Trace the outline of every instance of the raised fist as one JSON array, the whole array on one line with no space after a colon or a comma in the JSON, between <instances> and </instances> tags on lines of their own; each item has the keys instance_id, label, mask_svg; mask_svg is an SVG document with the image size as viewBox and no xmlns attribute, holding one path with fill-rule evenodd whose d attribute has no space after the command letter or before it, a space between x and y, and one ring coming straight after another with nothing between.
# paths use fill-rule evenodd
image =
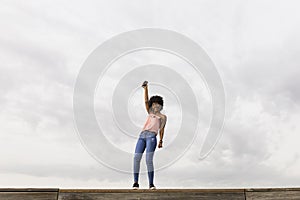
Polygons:
<instances>
[{"instance_id":1,"label":"raised fist","mask_svg":"<svg viewBox=\"0 0 300 200\"><path fill-rule=\"evenodd\" d=\"M147 87L148 81L144 81L142 85L143 88L146 88Z\"/></svg>"}]
</instances>

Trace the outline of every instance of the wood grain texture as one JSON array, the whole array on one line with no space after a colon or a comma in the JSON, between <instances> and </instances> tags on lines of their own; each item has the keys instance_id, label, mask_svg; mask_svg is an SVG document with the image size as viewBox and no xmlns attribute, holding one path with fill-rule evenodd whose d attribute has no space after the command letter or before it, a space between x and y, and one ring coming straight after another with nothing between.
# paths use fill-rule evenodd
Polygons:
<instances>
[{"instance_id":1,"label":"wood grain texture","mask_svg":"<svg viewBox=\"0 0 300 200\"><path fill-rule=\"evenodd\" d=\"M3 200L39 200L57 200L58 196L58 194L54 192L1 192L0 195L0 199Z\"/></svg>"},{"instance_id":2,"label":"wood grain texture","mask_svg":"<svg viewBox=\"0 0 300 200\"><path fill-rule=\"evenodd\" d=\"M300 188L253 188L249 189L245 189L246 199L249 200L300 200Z\"/></svg>"},{"instance_id":3,"label":"wood grain texture","mask_svg":"<svg viewBox=\"0 0 300 200\"><path fill-rule=\"evenodd\" d=\"M64 189L59 191L59 200L80 200L85 199L89 200L118 199L130 200L135 199L143 199L147 200L154 199L168 200L173 199L177 200L188 199L197 199L226 200L244 200L244 189L159 189L155 190L143 189L136 190L120 189L88 189L66 190Z\"/></svg>"},{"instance_id":4,"label":"wood grain texture","mask_svg":"<svg viewBox=\"0 0 300 200\"><path fill-rule=\"evenodd\" d=\"M0 188L0 200L57 200L58 196L58 193L59 189L47 188Z\"/></svg>"}]
</instances>

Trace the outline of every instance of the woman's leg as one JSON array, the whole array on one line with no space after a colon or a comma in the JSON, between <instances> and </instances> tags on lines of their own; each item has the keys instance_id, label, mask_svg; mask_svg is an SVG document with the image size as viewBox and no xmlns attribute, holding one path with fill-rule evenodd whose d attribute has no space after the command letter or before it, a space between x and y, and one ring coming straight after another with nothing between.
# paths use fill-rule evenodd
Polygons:
<instances>
[{"instance_id":1,"label":"woman's leg","mask_svg":"<svg viewBox=\"0 0 300 200\"><path fill-rule=\"evenodd\" d=\"M157 143L157 139L156 136L152 136L147 138L146 139L146 148L147 146L146 153L146 162L148 174L149 185L152 184L153 184L154 174L153 158Z\"/></svg>"},{"instance_id":2,"label":"woman's leg","mask_svg":"<svg viewBox=\"0 0 300 200\"><path fill-rule=\"evenodd\" d=\"M139 174L140 168L140 162L144 151L146 146L146 141L145 139L140 137L137 142L135 150L134 159L134 182L138 183Z\"/></svg>"}]
</instances>

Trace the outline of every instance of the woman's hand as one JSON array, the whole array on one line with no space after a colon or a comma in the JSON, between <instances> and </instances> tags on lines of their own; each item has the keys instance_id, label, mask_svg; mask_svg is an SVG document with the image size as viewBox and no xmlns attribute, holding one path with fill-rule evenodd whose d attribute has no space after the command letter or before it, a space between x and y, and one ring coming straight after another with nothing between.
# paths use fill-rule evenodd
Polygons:
<instances>
[{"instance_id":1,"label":"woman's hand","mask_svg":"<svg viewBox=\"0 0 300 200\"><path fill-rule=\"evenodd\" d=\"M148 81L144 81L142 85L143 88L147 88Z\"/></svg>"},{"instance_id":2,"label":"woman's hand","mask_svg":"<svg viewBox=\"0 0 300 200\"><path fill-rule=\"evenodd\" d=\"M158 146L158 148L162 148L162 144L163 142L164 141L160 140Z\"/></svg>"}]
</instances>

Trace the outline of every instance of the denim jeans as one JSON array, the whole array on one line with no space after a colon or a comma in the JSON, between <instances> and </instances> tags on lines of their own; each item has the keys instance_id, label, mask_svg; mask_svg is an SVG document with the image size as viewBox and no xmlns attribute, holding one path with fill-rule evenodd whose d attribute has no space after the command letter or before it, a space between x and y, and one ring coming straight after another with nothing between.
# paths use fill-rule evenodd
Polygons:
<instances>
[{"instance_id":1,"label":"denim jeans","mask_svg":"<svg viewBox=\"0 0 300 200\"><path fill-rule=\"evenodd\" d=\"M149 184L153 184L154 175L153 158L157 143L156 133L152 132L146 130L141 132L138 140L136 144L135 152L134 157L134 182L138 182L140 167L140 162L144 151L146 148L146 163L147 167Z\"/></svg>"}]
</instances>

